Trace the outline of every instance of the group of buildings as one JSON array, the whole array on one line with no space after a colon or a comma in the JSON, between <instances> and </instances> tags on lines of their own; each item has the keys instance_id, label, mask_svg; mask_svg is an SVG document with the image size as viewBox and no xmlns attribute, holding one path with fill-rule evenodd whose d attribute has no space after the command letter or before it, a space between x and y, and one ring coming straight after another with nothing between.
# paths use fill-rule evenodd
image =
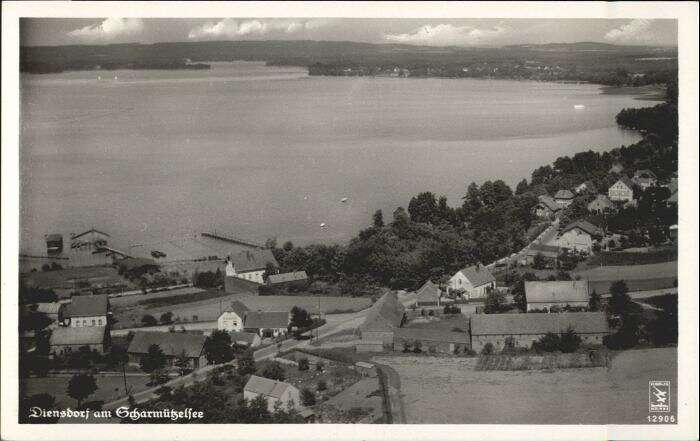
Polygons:
<instances>
[{"instance_id":1,"label":"group of buildings","mask_svg":"<svg viewBox=\"0 0 700 441\"><path fill-rule=\"evenodd\" d=\"M465 318L465 329L444 330L440 329L404 327L408 320L407 310L394 293L386 293L370 308L363 323L356 329L360 339L355 346L358 351L380 352L386 350L401 351L418 343L423 351L450 354L463 352L468 349L479 352L489 342L496 351L503 349L508 338L518 347L530 348L533 343L548 333L561 334L572 328L585 344L598 345L603 343L603 338L611 332L604 312L588 312L590 293L587 281L534 281L525 283L527 313L475 314ZM438 286L429 281L417 291L415 304L424 307L440 307L442 294Z\"/></svg>"}]
</instances>

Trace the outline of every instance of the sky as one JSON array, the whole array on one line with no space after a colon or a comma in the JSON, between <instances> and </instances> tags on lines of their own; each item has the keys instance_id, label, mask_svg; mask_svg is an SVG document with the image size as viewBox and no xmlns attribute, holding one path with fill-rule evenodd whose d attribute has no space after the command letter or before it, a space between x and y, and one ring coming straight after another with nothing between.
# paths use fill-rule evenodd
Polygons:
<instances>
[{"instance_id":1,"label":"sky","mask_svg":"<svg viewBox=\"0 0 700 441\"><path fill-rule=\"evenodd\" d=\"M187 41L238 40L305 40L350 41L374 43L397 43L436 46L498 46L514 44L566 43L588 41L627 45L677 46L677 21L665 19L466 19L378 19L270 18L214 18L210 19L124 18L111 17L94 19L54 18L26 18L21 21L21 44L26 46L47 45L172 42Z\"/></svg>"}]
</instances>

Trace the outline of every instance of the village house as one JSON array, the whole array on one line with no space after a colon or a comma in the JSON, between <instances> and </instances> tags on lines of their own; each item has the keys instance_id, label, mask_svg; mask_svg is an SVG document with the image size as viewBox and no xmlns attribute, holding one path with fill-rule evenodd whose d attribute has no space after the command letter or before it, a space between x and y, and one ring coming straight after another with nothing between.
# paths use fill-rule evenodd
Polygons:
<instances>
[{"instance_id":1,"label":"village house","mask_svg":"<svg viewBox=\"0 0 700 441\"><path fill-rule=\"evenodd\" d=\"M246 316L249 310L244 304L239 301L233 301L220 315L217 320L217 330L241 332L243 330Z\"/></svg>"},{"instance_id":2,"label":"village house","mask_svg":"<svg viewBox=\"0 0 700 441\"><path fill-rule=\"evenodd\" d=\"M106 352L110 341L110 336L107 326L101 326L71 327L57 327L53 329L49 340L50 352L51 355L61 355L80 350L81 347L86 347L91 351L96 350L101 353Z\"/></svg>"},{"instance_id":3,"label":"village house","mask_svg":"<svg viewBox=\"0 0 700 441\"><path fill-rule=\"evenodd\" d=\"M574 198L574 194L570 190L566 189L562 189L556 192L554 197L555 201L559 206L563 208L568 206L572 203Z\"/></svg>"},{"instance_id":4,"label":"village house","mask_svg":"<svg viewBox=\"0 0 700 441\"><path fill-rule=\"evenodd\" d=\"M590 254L593 248L593 244L605 235L601 228L585 220L579 220L571 223L564 228L555 242L559 247L573 251L581 252Z\"/></svg>"},{"instance_id":5,"label":"village house","mask_svg":"<svg viewBox=\"0 0 700 441\"><path fill-rule=\"evenodd\" d=\"M55 321L60 321L59 313L61 309L62 304L57 302L52 302L50 303L36 303L36 312L43 314L48 318Z\"/></svg>"},{"instance_id":6,"label":"village house","mask_svg":"<svg viewBox=\"0 0 700 441\"><path fill-rule=\"evenodd\" d=\"M494 277L490 272L487 267L477 264L477 265L464 268L456 273L448 282L449 289L459 292L468 300L485 298L488 292L496 287L496 282Z\"/></svg>"},{"instance_id":7,"label":"village house","mask_svg":"<svg viewBox=\"0 0 700 441\"><path fill-rule=\"evenodd\" d=\"M556 267L558 257L561 251L560 247L553 245L534 244L526 250L524 261L521 261L522 264L529 265L534 265L536 256L541 255L545 260L546 266Z\"/></svg>"},{"instance_id":8,"label":"village house","mask_svg":"<svg viewBox=\"0 0 700 441\"><path fill-rule=\"evenodd\" d=\"M609 187L608 192L608 196L611 201L616 202L630 202L634 200L634 184L627 176L623 176L611 186Z\"/></svg>"},{"instance_id":9,"label":"village house","mask_svg":"<svg viewBox=\"0 0 700 441\"><path fill-rule=\"evenodd\" d=\"M308 281L308 277L306 271L299 271L295 272L284 273L269 275L267 279L266 284L273 287L294 286L299 287L303 287L307 285Z\"/></svg>"},{"instance_id":10,"label":"village house","mask_svg":"<svg viewBox=\"0 0 700 441\"><path fill-rule=\"evenodd\" d=\"M650 170L646 169L642 170L637 170L631 180L643 190L656 186L658 179L656 175Z\"/></svg>"},{"instance_id":11,"label":"village house","mask_svg":"<svg viewBox=\"0 0 700 441\"><path fill-rule=\"evenodd\" d=\"M596 194L598 191L597 187L591 180L587 180L575 188L576 193L579 194L587 193L592 194Z\"/></svg>"},{"instance_id":12,"label":"village house","mask_svg":"<svg viewBox=\"0 0 700 441\"><path fill-rule=\"evenodd\" d=\"M63 321L63 326L78 327L89 327L94 326L101 327L108 326L108 317L111 313L108 295L86 295L84 296L76 296L72 297L71 302L64 305L63 309L59 313Z\"/></svg>"},{"instance_id":13,"label":"village house","mask_svg":"<svg viewBox=\"0 0 700 441\"><path fill-rule=\"evenodd\" d=\"M480 353L487 343L491 343L497 352L503 349L507 338L511 337L517 347L530 348L533 343L548 333L563 334L570 328L581 338L583 344L599 345L603 343L603 338L611 332L604 312L571 312L567 313L540 314L536 313L522 314L481 314L473 315L470 320L471 349Z\"/></svg>"},{"instance_id":14,"label":"village house","mask_svg":"<svg viewBox=\"0 0 700 441\"><path fill-rule=\"evenodd\" d=\"M429 280L423 284L423 285L416 293L416 301L415 303L416 307L425 306L440 306L440 302L441 292L440 288Z\"/></svg>"},{"instance_id":15,"label":"village house","mask_svg":"<svg viewBox=\"0 0 700 441\"><path fill-rule=\"evenodd\" d=\"M251 249L227 257L225 272L226 278L233 277L239 278L261 284L264 283L264 275L268 266L274 267L274 273L278 272L279 265L270 249Z\"/></svg>"},{"instance_id":16,"label":"village house","mask_svg":"<svg viewBox=\"0 0 700 441\"><path fill-rule=\"evenodd\" d=\"M394 351L400 352L407 348L414 349L417 342L420 346L421 351L428 353L434 353L449 354L462 353L470 348L469 339L469 335L465 332L458 332L436 329L414 328L397 328L394 333ZM464 327L466 329L466 321Z\"/></svg>"},{"instance_id":17,"label":"village house","mask_svg":"<svg viewBox=\"0 0 700 441\"><path fill-rule=\"evenodd\" d=\"M395 330L401 327L405 320L405 308L398 300L395 292L388 292L378 299L369 309L362 324L356 329L362 340L362 344L358 344L357 351L362 350L364 344L374 348L379 344L380 349L382 345L392 345L394 337Z\"/></svg>"},{"instance_id":18,"label":"village house","mask_svg":"<svg viewBox=\"0 0 700 441\"><path fill-rule=\"evenodd\" d=\"M135 333L128 347L127 352L129 358L129 362L138 364L143 356L148 353L149 349L152 345L157 345L163 352L167 360L168 365L174 366L178 359L184 355L187 359L189 365L192 369L196 369L207 364L206 358L204 354L204 345L207 337L202 334L175 332L145 332L141 331Z\"/></svg>"},{"instance_id":19,"label":"village house","mask_svg":"<svg viewBox=\"0 0 700 441\"><path fill-rule=\"evenodd\" d=\"M289 407L298 409L301 405L300 394L299 390L291 384L262 377L251 375L248 381L244 387L244 399L251 400L259 396L264 397L267 403L268 411L273 412L277 403L284 411Z\"/></svg>"},{"instance_id":20,"label":"village house","mask_svg":"<svg viewBox=\"0 0 700 441\"><path fill-rule=\"evenodd\" d=\"M287 334L290 320L289 312L273 312L254 311L246 313L244 327L244 331L255 333L259 335L263 338L275 337Z\"/></svg>"},{"instance_id":21,"label":"village house","mask_svg":"<svg viewBox=\"0 0 700 441\"><path fill-rule=\"evenodd\" d=\"M525 293L527 305L527 311L537 310L549 312L552 308L576 307L588 308L589 302L588 281L525 281Z\"/></svg>"},{"instance_id":22,"label":"village house","mask_svg":"<svg viewBox=\"0 0 700 441\"><path fill-rule=\"evenodd\" d=\"M535 214L539 218L544 219L548 219L557 214L561 210L561 206L551 197L547 195L540 195L538 198L538 202L533 209Z\"/></svg>"},{"instance_id":23,"label":"village house","mask_svg":"<svg viewBox=\"0 0 700 441\"><path fill-rule=\"evenodd\" d=\"M596 198L587 205L587 208L589 212L597 214L601 214L605 212L614 208L613 204L609 197L605 195L599 194Z\"/></svg>"},{"instance_id":24,"label":"village house","mask_svg":"<svg viewBox=\"0 0 700 441\"><path fill-rule=\"evenodd\" d=\"M254 348L260 346L262 341L260 336L256 333L244 332L229 332L231 339L232 344Z\"/></svg>"}]
</instances>

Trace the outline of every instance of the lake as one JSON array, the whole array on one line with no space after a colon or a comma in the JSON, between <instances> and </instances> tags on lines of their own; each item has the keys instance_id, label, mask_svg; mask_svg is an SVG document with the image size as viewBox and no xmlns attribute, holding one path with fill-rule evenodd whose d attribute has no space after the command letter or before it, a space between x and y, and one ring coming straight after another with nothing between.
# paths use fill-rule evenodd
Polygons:
<instances>
[{"instance_id":1,"label":"lake","mask_svg":"<svg viewBox=\"0 0 700 441\"><path fill-rule=\"evenodd\" d=\"M75 233L94 226L113 235L115 246L153 242L213 229L260 242L271 236L297 243L346 241L371 222L372 212L382 208L386 220L398 205L406 207L411 196L425 190L447 195L451 205L457 205L469 182L502 179L512 186L539 166L586 149L602 151L640 140L639 134L617 128L613 117L623 108L652 105L631 95L602 94L598 85L471 79L410 79L354 77L308 77L304 68L264 66L261 62L214 63L210 71L100 71L22 76L20 161L21 187L21 250L38 254L45 252L44 235L52 232Z\"/></svg>"}]
</instances>

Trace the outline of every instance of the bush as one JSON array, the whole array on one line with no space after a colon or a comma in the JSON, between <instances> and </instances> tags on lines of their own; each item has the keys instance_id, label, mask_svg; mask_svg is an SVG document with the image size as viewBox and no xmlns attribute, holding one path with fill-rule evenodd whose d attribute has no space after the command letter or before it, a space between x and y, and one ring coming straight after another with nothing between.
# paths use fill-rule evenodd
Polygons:
<instances>
[{"instance_id":1,"label":"bush","mask_svg":"<svg viewBox=\"0 0 700 441\"><path fill-rule=\"evenodd\" d=\"M309 370L309 361L307 358L303 358L298 361L298 367L299 371L304 371Z\"/></svg>"},{"instance_id":2,"label":"bush","mask_svg":"<svg viewBox=\"0 0 700 441\"><path fill-rule=\"evenodd\" d=\"M325 381L323 380L319 380L317 384L317 390L320 391L324 391L327 389L327 385Z\"/></svg>"},{"instance_id":3,"label":"bush","mask_svg":"<svg viewBox=\"0 0 700 441\"><path fill-rule=\"evenodd\" d=\"M275 362L271 362L263 369L262 376L269 379L280 381L284 381L285 375L284 369L279 363Z\"/></svg>"},{"instance_id":4,"label":"bush","mask_svg":"<svg viewBox=\"0 0 700 441\"><path fill-rule=\"evenodd\" d=\"M489 355L493 354L495 350L494 346L491 342L487 342L483 347L481 353L483 355Z\"/></svg>"},{"instance_id":5,"label":"bush","mask_svg":"<svg viewBox=\"0 0 700 441\"><path fill-rule=\"evenodd\" d=\"M306 406L312 406L316 404L316 400L315 393L307 388L303 388L301 392L300 397L303 405Z\"/></svg>"},{"instance_id":6,"label":"bush","mask_svg":"<svg viewBox=\"0 0 700 441\"><path fill-rule=\"evenodd\" d=\"M461 313L461 309L459 307L452 305L446 305L443 310L444 313L447 314L457 314Z\"/></svg>"},{"instance_id":7,"label":"bush","mask_svg":"<svg viewBox=\"0 0 700 441\"><path fill-rule=\"evenodd\" d=\"M566 332L561 335L560 340L559 349L564 353L571 353L576 351L579 347L582 341L581 339L574 331L570 326Z\"/></svg>"},{"instance_id":8,"label":"bush","mask_svg":"<svg viewBox=\"0 0 700 441\"><path fill-rule=\"evenodd\" d=\"M322 361L318 361L316 364L316 371L323 371L323 369L325 365Z\"/></svg>"},{"instance_id":9,"label":"bush","mask_svg":"<svg viewBox=\"0 0 700 441\"><path fill-rule=\"evenodd\" d=\"M421 353L422 351L422 342L416 340L413 345L413 352L416 353Z\"/></svg>"},{"instance_id":10,"label":"bush","mask_svg":"<svg viewBox=\"0 0 700 441\"><path fill-rule=\"evenodd\" d=\"M173 313L171 312L166 312L160 315L160 323L164 325L171 324L173 321Z\"/></svg>"},{"instance_id":11,"label":"bush","mask_svg":"<svg viewBox=\"0 0 700 441\"><path fill-rule=\"evenodd\" d=\"M560 339L559 335L551 332L549 332L533 343L533 349L539 352L555 352L559 350L560 346Z\"/></svg>"},{"instance_id":12,"label":"bush","mask_svg":"<svg viewBox=\"0 0 700 441\"><path fill-rule=\"evenodd\" d=\"M141 319L141 323L145 326L154 326L158 324L156 318L149 314L145 314Z\"/></svg>"}]
</instances>

